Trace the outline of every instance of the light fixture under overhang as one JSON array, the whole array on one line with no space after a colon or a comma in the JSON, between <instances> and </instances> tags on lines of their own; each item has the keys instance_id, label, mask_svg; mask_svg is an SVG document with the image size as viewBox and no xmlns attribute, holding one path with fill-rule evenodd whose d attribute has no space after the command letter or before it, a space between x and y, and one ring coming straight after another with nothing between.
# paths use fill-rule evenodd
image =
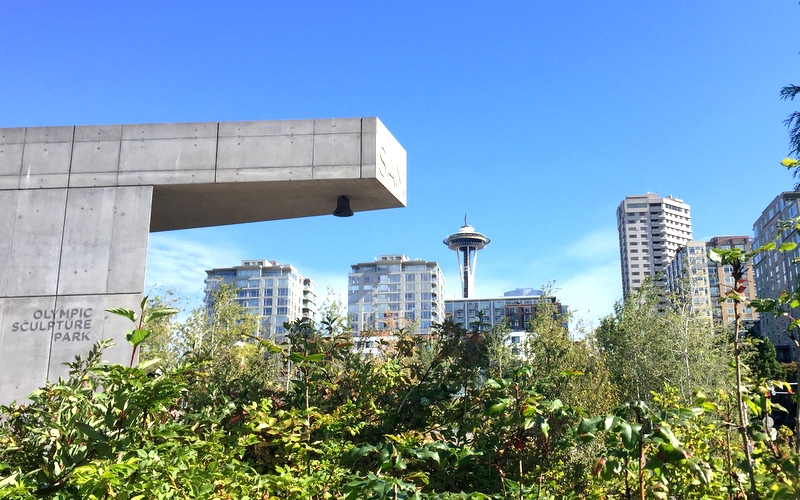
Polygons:
<instances>
[{"instance_id":1,"label":"light fixture under overhang","mask_svg":"<svg viewBox=\"0 0 800 500\"><path fill-rule=\"evenodd\" d=\"M350 201L348 197L344 196L340 196L337 201L337 205L332 215L339 217L349 217L355 215L350 206Z\"/></svg>"}]
</instances>

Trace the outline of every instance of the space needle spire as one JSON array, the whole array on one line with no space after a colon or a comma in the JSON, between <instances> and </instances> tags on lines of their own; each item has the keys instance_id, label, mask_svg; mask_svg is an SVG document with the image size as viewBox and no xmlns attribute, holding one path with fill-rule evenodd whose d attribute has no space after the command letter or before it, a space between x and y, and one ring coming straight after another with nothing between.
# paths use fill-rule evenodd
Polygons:
<instances>
[{"instance_id":1,"label":"space needle spire","mask_svg":"<svg viewBox=\"0 0 800 500\"><path fill-rule=\"evenodd\" d=\"M474 277L478 250L482 249L490 242L489 238L478 232L471 226L467 222L467 216L465 213L464 224L457 233L452 234L442 241L450 249L456 251L458 260L462 286L462 292L463 298L470 298L473 291Z\"/></svg>"}]
</instances>

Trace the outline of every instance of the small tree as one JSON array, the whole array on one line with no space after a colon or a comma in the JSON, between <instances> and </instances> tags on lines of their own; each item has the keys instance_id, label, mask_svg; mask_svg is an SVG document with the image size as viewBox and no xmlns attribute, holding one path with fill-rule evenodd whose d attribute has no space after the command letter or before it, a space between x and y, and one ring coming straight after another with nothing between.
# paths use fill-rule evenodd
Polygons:
<instances>
[{"instance_id":1,"label":"small tree","mask_svg":"<svg viewBox=\"0 0 800 500\"><path fill-rule=\"evenodd\" d=\"M641 401L652 402L652 393L661 391L665 384L678 388L684 402L691 401L696 389L712 392L729 384L729 344L725 333L716 328L709 319L697 316L679 296L664 294L654 283L647 281L642 287L628 295L623 302L615 305L615 314L602 319L596 331L597 342L604 354L620 401Z\"/></svg>"}]
</instances>

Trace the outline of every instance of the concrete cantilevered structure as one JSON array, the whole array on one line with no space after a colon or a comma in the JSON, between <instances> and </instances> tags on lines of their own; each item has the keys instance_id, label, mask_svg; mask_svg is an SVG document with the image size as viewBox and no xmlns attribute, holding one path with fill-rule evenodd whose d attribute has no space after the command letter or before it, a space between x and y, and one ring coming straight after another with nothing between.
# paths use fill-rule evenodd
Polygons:
<instances>
[{"instance_id":1,"label":"concrete cantilevered structure","mask_svg":"<svg viewBox=\"0 0 800 500\"><path fill-rule=\"evenodd\" d=\"M103 312L109 307L137 308L143 293L148 232L331 214L340 195L349 197L354 212L405 206L406 198L406 152L377 118L350 119L16 128L0 128L0 403L23 399L36 387L67 374L63 363L87 352L96 340L111 338L117 346L105 354L110 362L126 362L130 352L124 334L131 326L126 320Z\"/></svg>"}]
</instances>

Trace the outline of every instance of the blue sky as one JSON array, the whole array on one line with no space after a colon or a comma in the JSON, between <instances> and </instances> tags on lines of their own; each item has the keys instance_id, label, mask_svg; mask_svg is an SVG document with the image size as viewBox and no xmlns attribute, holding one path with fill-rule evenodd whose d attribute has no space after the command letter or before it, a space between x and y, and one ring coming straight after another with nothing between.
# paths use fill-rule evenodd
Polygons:
<instances>
[{"instance_id":1,"label":"blue sky","mask_svg":"<svg viewBox=\"0 0 800 500\"><path fill-rule=\"evenodd\" d=\"M151 234L147 284L175 288L183 295L196 296L202 288L205 268L235 265L244 259L263 258L292 264L321 285L344 289L349 265L393 252L439 262L446 276L448 297L459 293L456 258L440 241L461 226L466 211L470 224L493 240L479 255L475 285L479 296L500 295L507 290L555 281L559 297L589 321L608 313L621 293L615 210L624 195L651 192L679 197L691 205L695 238L752 233L752 224L770 200L795 182L779 164L789 148L783 119L800 104L780 101L779 88L800 81L799 5L793 0L558 1L459 2L375 1L148 2L49 2L8 0L0 3L0 127L378 116L408 152L408 208L358 214L350 219L323 217Z\"/></svg>"}]
</instances>

